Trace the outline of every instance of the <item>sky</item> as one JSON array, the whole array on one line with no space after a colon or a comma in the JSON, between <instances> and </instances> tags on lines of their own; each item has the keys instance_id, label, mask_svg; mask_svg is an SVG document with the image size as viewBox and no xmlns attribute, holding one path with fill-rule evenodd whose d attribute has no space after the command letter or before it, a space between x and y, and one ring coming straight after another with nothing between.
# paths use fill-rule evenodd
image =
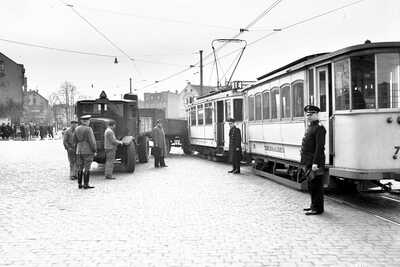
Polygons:
<instances>
[{"instance_id":1,"label":"sky","mask_svg":"<svg viewBox=\"0 0 400 267\"><path fill-rule=\"evenodd\" d=\"M181 91L188 82L199 85L199 50L204 50L204 85L216 86L217 80L211 44L214 39L232 38L243 28L254 22L248 29L237 37L248 42L232 80L252 81L266 73L307 55L333 51L349 46L363 43L368 39L374 42L399 41L400 11L400 0L365 0L331 13L280 31L273 31L354 2L356 0L267 0L218 0L203 0L199 1L183 0L112 0L1 0L0 33L0 52L25 66L28 89L37 90L46 97L59 90L62 83L68 81L74 84L80 94L92 98L97 98L104 89L110 98L116 99L129 91L129 78L133 78L133 89L141 98L144 92ZM219 71L223 83L230 75L243 44L230 42L217 51ZM69 53L17 44L13 41L55 48L85 52L96 55ZM170 79L163 79L186 69L190 69ZM271 6L275 6L263 16L261 14ZM119 64L113 64L116 56ZM216 48L222 43L216 42Z\"/></svg>"}]
</instances>

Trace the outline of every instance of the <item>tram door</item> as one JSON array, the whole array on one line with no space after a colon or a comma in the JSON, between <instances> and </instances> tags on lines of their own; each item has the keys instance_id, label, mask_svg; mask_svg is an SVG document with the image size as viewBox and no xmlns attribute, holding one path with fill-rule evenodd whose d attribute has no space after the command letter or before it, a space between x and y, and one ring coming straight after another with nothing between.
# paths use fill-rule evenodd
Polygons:
<instances>
[{"instance_id":1,"label":"tram door","mask_svg":"<svg viewBox=\"0 0 400 267\"><path fill-rule=\"evenodd\" d=\"M320 121L324 126L326 130L326 140L325 144L326 160L329 160L329 163L331 163L330 150L331 152L331 145L330 143L332 138L330 138L331 124L330 118L332 111L331 98L330 100L331 92L331 80L328 66L323 66L325 67L320 67L316 69L316 87L319 99L319 106L321 110L319 116Z\"/></svg>"},{"instance_id":2,"label":"tram door","mask_svg":"<svg viewBox=\"0 0 400 267\"><path fill-rule=\"evenodd\" d=\"M217 146L224 146L224 106L223 101L217 101L216 104L216 140Z\"/></svg>"}]
</instances>

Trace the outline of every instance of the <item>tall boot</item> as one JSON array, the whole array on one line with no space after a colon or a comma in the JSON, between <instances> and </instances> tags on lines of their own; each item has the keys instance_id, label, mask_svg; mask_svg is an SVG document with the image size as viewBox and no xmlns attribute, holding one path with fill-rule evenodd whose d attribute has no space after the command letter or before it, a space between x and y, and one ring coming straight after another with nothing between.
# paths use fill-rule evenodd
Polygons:
<instances>
[{"instance_id":1,"label":"tall boot","mask_svg":"<svg viewBox=\"0 0 400 267\"><path fill-rule=\"evenodd\" d=\"M89 183L90 171L85 171L84 174L84 183L83 188L85 189L89 189L94 188L93 186L89 186Z\"/></svg>"},{"instance_id":2,"label":"tall boot","mask_svg":"<svg viewBox=\"0 0 400 267\"><path fill-rule=\"evenodd\" d=\"M82 187L82 181L83 171L78 171L78 188L81 189Z\"/></svg>"}]
</instances>

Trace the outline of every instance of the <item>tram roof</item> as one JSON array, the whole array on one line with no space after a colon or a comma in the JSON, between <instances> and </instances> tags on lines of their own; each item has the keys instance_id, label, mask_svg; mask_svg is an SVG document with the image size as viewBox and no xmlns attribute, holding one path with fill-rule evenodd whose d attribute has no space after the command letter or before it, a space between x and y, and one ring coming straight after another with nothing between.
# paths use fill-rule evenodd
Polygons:
<instances>
[{"instance_id":1,"label":"tram roof","mask_svg":"<svg viewBox=\"0 0 400 267\"><path fill-rule=\"evenodd\" d=\"M366 50L378 49L387 48L400 48L400 42L377 42L375 43L367 43L351 46L332 52L315 54L303 57L284 66L274 70L257 78L258 81L244 89L246 91L259 84L264 82L270 78L275 78L280 72L285 71L282 75L286 73L298 70L314 64L328 60L351 53Z\"/></svg>"},{"instance_id":2,"label":"tram roof","mask_svg":"<svg viewBox=\"0 0 400 267\"><path fill-rule=\"evenodd\" d=\"M211 93L201 96L197 97L197 100L203 99L208 97L216 95L222 93L224 93L232 91L232 92L236 91L236 92L241 90L243 89L236 89L228 88L224 88L226 89L221 89L217 91L209 92Z\"/></svg>"}]
</instances>

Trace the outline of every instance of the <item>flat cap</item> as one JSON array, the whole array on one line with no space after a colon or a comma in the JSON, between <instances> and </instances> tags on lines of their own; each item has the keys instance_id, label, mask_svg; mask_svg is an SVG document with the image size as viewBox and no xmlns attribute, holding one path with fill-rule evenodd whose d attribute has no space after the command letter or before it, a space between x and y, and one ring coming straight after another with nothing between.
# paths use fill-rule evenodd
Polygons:
<instances>
[{"instance_id":1,"label":"flat cap","mask_svg":"<svg viewBox=\"0 0 400 267\"><path fill-rule=\"evenodd\" d=\"M76 120L71 120L70 123L78 123L78 121Z\"/></svg>"},{"instance_id":2,"label":"flat cap","mask_svg":"<svg viewBox=\"0 0 400 267\"><path fill-rule=\"evenodd\" d=\"M91 115L84 115L79 118L82 120L89 120L91 117Z\"/></svg>"},{"instance_id":3,"label":"flat cap","mask_svg":"<svg viewBox=\"0 0 400 267\"><path fill-rule=\"evenodd\" d=\"M304 107L304 112L309 113L316 113L320 112L320 108L316 106L312 105L308 105Z\"/></svg>"},{"instance_id":4,"label":"flat cap","mask_svg":"<svg viewBox=\"0 0 400 267\"><path fill-rule=\"evenodd\" d=\"M234 118L230 118L226 121L234 123L235 121L235 119Z\"/></svg>"}]
</instances>

